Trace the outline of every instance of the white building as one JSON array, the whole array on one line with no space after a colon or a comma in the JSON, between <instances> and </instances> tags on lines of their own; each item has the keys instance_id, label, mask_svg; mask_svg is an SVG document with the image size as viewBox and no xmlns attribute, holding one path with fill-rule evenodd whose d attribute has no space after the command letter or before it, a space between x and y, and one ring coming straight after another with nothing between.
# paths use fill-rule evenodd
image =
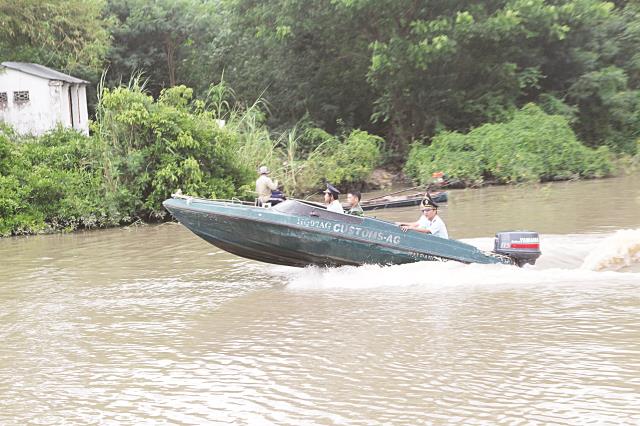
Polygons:
<instances>
[{"instance_id":1,"label":"white building","mask_svg":"<svg viewBox=\"0 0 640 426\"><path fill-rule=\"evenodd\" d=\"M20 134L27 134L40 135L54 128L59 124L65 127L76 129L84 134L88 134L88 114L86 96L86 86L88 82L37 64L14 62L3 62L0 66L0 120L10 125Z\"/></svg>"}]
</instances>

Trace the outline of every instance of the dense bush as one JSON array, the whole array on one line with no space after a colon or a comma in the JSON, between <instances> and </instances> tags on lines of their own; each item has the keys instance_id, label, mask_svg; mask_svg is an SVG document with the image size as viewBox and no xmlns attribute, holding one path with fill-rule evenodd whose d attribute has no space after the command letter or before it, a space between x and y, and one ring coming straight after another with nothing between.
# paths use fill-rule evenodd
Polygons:
<instances>
[{"instance_id":1,"label":"dense bush","mask_svg":"<svg viewBox=\"0 0 640 426\"><path fill-rule=\"evenodd\" d=\"M230 197L253 178L254 172L238 160L236 153L240 147L238 135L233 131L221 127L214 115L192 101L192 90L182 85L163 91L157 101L136 86L130 88L118 88L104 91L98 107L98 121L95 126L96 138L102 152L104 174L108 193L120 213L148 218L162 218L167 214L160 203L178 189L195 196L218 198Z\"/></svg>"},{"instance_id":2,"label":"dense bush","mask_svg":"<svg viewBox=\"0 0 640 426\"><path fill-rule=\"evenodd\" d=\"M163 218L166 214L160 203L178 189L195 196L214 197L230 197L242 191L254 176L254 171L240 162L237 155L238 138L235 132L221 128L213 115L191 99L191 90L182 86L166 90L156 102L138 87L104 90L99 105L97 122L93 124L94 136L88 137L75 131L58 129L41 137L20 137L7 128L0 129L0 236L115 225L132 222L137 218L148 219Z\"/></svg>"},{"instance_id":3,"label":"dense bush","mask_svg":"<svg viewBox=\"0 0 640 426\"><path fill-rule=\"evenodd\" d=\"M589 178L609 175L612 170L611 159L607 148L603 146L594 151L582 145L576 138L565 117L545 114L537 105L528 104L515 114L511 120L504 123L483 125L466 134L454 132L444 132L435 137L430 147L414 143L405 167L405 172L418 181L427 182L434 171L443 170L450 177L461 180L470 185L480 184L486 181L496 181L502 183L560 180L581 177Z\"/></svg>"},{"instance_id":4,"label":"dense bush","mask_svg":"<svg viewBox=\"0 0 640 426\"><path fill-rule=\"evenodd\" d=\"M363 182L380 162L381 158L381 149L384 142L381 138L360 130L354 130L343 138L330 138L316 148L310 156L305 173L305 183L304 190L309 191L319 188L324 179L339 187L351 186Z\"/></svg>"},{"instance_id":5,"label":"dense bush","mask_svg":"<svg viewBox=\"0 0 640 426\"><path fill-rule=\"evenodd\" d=\"M92 126L93 135L89 137L72 130L59 129L40 137L20 137L6 127L0 127L0 236L118 225L138 220L157 220L168 216L160 203L178 189L190 195L212 198L227 198L238 196L253 200L257 166L268 164L289 194L297 194L318 189L325 178L339 185L363 181L379 161L382 139L360 131L354 131L343 138L334 137L319 129L307 126L301 132L295 127L274 139L264 124L264 113L257 104L245 110L231 110L216 103L192 99L192 90L182 85L164 90L156 101L133 82L131 86L104 90L98 104L97 119ZM297 149L301 140L306 148ZM220 117L228 120L223 126Z\"/></svg>"},{"instance_id":6,"label":"dense bush","mask_svg":"<svg viewBox=\"0 0 640 426\"><path fill-rule=\"evenodd\" d=\"M238 127L238 123L242 123L240 135L241 145L238 155L242 164L249 164L254 171L261 165L267 165L272 172L272 177L278 180L286 193L293 195L301 195L315 192L323 186L324 181L329 181L338 186L350 186L362 184L381 161L384 142L382 138L357 129L343 135L332 135L306 121L302 122L290 129L272 137L253 111L247 111L243 116L231 120L229 127Z\"/></svg>"},{"instance_id":7,"label":"dense bush","mask_svg":"<svg viewBox=\"0 0 640 426\"><path fill-rule=\"evenodd\" d=\"M58 129L38 139L32 138L20 138L4 127L0 132L0 235L22 234L61 229L72 230L81 227L95 227L115 224L119 220L110 217L104 206L102 198L102 181L100 171L95 168L92 140L74 131Z\"/></svg>"}]
</instances>

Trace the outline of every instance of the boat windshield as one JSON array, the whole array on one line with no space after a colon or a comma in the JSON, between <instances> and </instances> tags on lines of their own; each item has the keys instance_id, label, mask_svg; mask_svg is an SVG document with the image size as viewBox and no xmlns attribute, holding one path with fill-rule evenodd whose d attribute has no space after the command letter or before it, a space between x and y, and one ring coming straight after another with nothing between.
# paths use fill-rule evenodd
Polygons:
<instances>
[{"instance_id":1,"label":"boat windshield","mask_svg":"<svg viewBox=\"0 0 640 426\"><path fill-rule=\"evenodd\" d=\"M308 214L311 210L318 209L326 209L322 205L310 202L305 202L297 200L287 200L277 204L272 209L283 213L303 215L301 214Z\"/></svg>"}]
</instances>

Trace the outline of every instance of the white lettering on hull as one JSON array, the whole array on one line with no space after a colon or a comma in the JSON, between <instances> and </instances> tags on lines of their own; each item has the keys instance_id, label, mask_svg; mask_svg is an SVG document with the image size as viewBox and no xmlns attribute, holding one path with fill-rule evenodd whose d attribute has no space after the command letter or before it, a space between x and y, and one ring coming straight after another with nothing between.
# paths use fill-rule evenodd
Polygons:
<instances>
[{"instance_id":1,"label":"white lettering on hull","mask_svg":"<svg viewBox=\"0 0 640 426\"><path fill-rule=\"evenodd\" d=\"M370 230L362 227L343 223L337 223L315 219L301 218L297 218L297 225L309 228L320 229L344 235L359 237L359 238L396 245L400 244L401 237L391 233L374 230Z\"/></svg>"}]
</instances>

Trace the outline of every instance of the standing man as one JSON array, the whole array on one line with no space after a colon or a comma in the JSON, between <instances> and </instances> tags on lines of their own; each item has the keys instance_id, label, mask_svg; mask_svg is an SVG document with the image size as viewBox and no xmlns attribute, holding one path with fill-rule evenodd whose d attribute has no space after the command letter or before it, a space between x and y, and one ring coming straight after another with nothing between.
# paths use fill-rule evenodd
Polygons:
<instances>
[{"instance_id":1,"label":"standing man","mask_svg":"<svg viewBox=\"0 0 640 426\"><path fill-rule=\"evenodd\" d=\"M348 193L347 198L348 203L350 207L347 213L348 214L356 216L364 216L364 211L360 205L361 193L357 191L353 191Z\"/></svg>"},{"instance_id":2,"label":"standing man","mask_svg":"<svg viewBox=\"0 0 640 426\"><path fill-rule=\"evenodd\" d=\"M410 223L397 223L405 233L409 229L410 229L423 233L429 233L438 237L448 239L448 234L446 226L443 220L437 214L438 205L429 197L422 201L421 208L422 215L416 222Z\"/></svg>"},{"instance_id":3,"label":"standing man","mask_svg":"<svg viewBox=\"0 0 640 426\"><path fill-rule=\"evenodd\" d=\"M256 181L256 192L258 197L259 205L261 205L268 202L271 197L271 191L277 189L278 185L278 181L276 179L275 183L269 176L270 172L267 166L260 166L259 171L259 175L260 175Z\"/></svg>"},{"instance_id":4,"label":"standing man","mask_svg":"<svg viewBox=\"0 0 640 426\"><path fill-rule=\"evenodd\" d=\"M327 207L327 210L339 213L344 213L342 206L338 199L340 193L334 186L329 183L326 183L327 188L324 192L324 200Z\"/></svg>"}]
</instances>

